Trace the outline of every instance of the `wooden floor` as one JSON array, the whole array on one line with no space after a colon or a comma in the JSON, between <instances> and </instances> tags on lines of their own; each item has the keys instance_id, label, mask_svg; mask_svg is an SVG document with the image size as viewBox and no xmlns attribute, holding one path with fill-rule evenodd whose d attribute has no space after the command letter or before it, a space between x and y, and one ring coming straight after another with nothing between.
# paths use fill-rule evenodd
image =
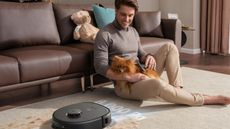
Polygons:
<instances>
[{"instance_id":1,"label":"wooden floor","mask_svg":"<svg viewBox=\"0 0 230 129\"><path fill-rule=\"evenodd\" d=\"M180 59L187 62L188 63L181 66L195 68L200 69L217 72L226 74L230 74L230 56L209 55L205 55L200 54L194 55L185 54L181 54ZM71 88L68 88L63 91L49 95L31 94L31 91L33 90L35 91L38 89L32 89L32 90L28 92L25 92L27 91L21 93L20 97L16 97L15 96L11 93L5 95L5 97L5 98L3 98L0 97L0 111L12 108L23 105L48 99L75 93ZM9 98L12 96L13 96L16 98L7 99L6 101L7 96Z\"/></svg>"},{"instance_id":2,"label":"wooden floor","mask_svg":"<svg viewBox=\"0 0 230 129\"><path fill-rule=\"evenodd\" d=\"M193 55L185 54L181 54L181 60L187 61L189 63L181 66L195 68L205 70L221 73L228 74L230 74L230 56L222 56L218 55L202 54Z\"/></svg>"}]
</instances>

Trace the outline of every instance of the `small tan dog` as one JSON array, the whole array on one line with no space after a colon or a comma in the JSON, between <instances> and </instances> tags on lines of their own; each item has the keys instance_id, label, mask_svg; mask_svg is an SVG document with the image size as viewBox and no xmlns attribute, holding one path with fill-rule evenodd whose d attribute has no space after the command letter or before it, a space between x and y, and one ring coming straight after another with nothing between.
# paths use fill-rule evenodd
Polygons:
<instances>
[{"instance_id":1,"label":"small tan dog","mask_svg":"<svg viewBox=\"0 0 230 129\"><path fill-rule=\"evenodd\" d=\"M88 11L80 10L80 11L73 13L71 17L72 21L77 25L74 31L73 36L75 40L79 40L83 42L94 43L97 33L100 30L94 26L91 23L90 25L91 19L91 18Z\"/></svg>"},{"instance_id":2,"label":"small tan dog","mask_svg":"<svg viewBox=\"0 0 230 129\"><path fill-rule=\"evenodd\" d=\"M138 73L142 73L153 79L158 79L160 78L156 71L151 69L146 69L142 70L142 68L138 65L137 64L134 60L130 59L126 59L118 56L114 56L112 60L111 67L110 67L113 72L120 74L126 73L131 74ZM117 85L121 86L120 89L120 90L127 89L127 87L130 94L131 92L131 84L132 84L131 82L123 81L116 81Z\"/></svg>"}]
</instances>

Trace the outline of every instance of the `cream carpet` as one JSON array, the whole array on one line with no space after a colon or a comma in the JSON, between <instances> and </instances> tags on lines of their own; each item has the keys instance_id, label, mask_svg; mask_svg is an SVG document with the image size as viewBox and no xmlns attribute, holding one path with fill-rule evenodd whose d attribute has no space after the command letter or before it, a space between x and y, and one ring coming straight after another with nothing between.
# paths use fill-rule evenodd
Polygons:
<instances>
[{"instance_id":1,"label":"cream carpet","mask_svg":"<svg viewBox=\"0 0 230 129\"><path fill-rule=\"evenodd\" d=\"M230 106L219 106L213 105L211 106L191 107L171 104L157 100L150 100L142 102L121 99L115 95L111 86L107 86L96 90L92 92L88 91L85 93L80 93L43 101L0 112L0 129L51 129L51 119L53 111L64 106L85 101L96 102L101 104L110 108L112 112L112 119L113 121L108 129L230 129ZM182 72L184 80L185 89L192 92L200 92L214 95L219 94L230 95L230 75L223 74L212 72L183 67ZM166 77L165 72L162 77L164 80Z\"/></svg>"}]
</instances>

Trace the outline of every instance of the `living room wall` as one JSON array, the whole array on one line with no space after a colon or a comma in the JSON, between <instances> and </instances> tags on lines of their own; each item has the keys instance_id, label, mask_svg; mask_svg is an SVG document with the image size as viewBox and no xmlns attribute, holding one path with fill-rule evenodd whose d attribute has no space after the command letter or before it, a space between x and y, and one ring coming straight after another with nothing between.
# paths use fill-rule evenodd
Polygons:
<instances>
[{"instance_id":1,"label":"living room wall","mask_svg":"<svg viewBox=\"0 0 230 129\"><path fill-rule=\"evenodd\" d=\"M178 14L179 19L181 20L184 25L192 27L196 30L194 31L185 31L185 32L187 36L187 41L186 43L181 50L181 52L183 52L193 54L200 53L200 22L199 24L200 18L200 0L138 0L139 4L139 10L142 11L153 11L160 10L162 13L162 18L167 18L167 14L170 13L174 13ZM108 4L114 4L114 0L52 0L55 2L71 2L85 4L95 3Z\"/></svg>"},{"instance_id":2,"label":"living room wall","mask_svg":"<svg viewBox=\"0 0 230 129\"><path fill-rule=\"evenodd\" d=\"M159 0L138 0L140 11L152 11L159 10ZM88 4L94 3L109 4L114 4L114 0L51 0L54 2L61 3L66 2L73 3Z\"/></svg>"},{"instance_id":3,"label":"living room wall","mask_svg":"<svg viewBox=\"0 0 230 129\"><path fill-rule=\"evenodd\" d=\"M50 0L57 3L67 3L65 2L72 3L76 3L85 4L96 3L100 3L109 4L113 2L115 0Z\"/></svg>"},{"instance_id":4,"label":"living room wall","mask_svg":"<svg viewBox=\"0 0 230 129\"><path fill-rule=\"evenodd\" d=\"M186 43L181 50L181 52L183 52L193 54L200 53L200 0L160 0L159 3L159 9L161 10L163 19L164 18L167 18L167 14L170 13L174 13L178 14L178 17L184 25L189 26L195 29L195 31L185 31L185 32L187 36L187 41Z\"/></svg>"}]
</instances>

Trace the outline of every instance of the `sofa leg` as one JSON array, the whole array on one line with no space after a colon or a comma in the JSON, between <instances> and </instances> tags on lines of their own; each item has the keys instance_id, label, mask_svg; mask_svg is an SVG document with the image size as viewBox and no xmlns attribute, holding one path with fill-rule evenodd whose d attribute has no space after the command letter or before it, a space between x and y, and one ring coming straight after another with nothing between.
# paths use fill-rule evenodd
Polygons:
<instances>
[{"instance_id":1,"label":"sofa leg","mask_svg":"<svg viewBox=\"0 0 230 129\"><path fill-rule=\"evenodd\" d=\"M46 96L51 94L51 88L50 83L46 84L43 84L39 85L39 91L40 89L39 93L40 91L40 96Z\"/></svg>"},{"instance_id":2,"label":"sofa leg","mask_svg":"<svg viewBox=\"0 0 230 129\"><path fill-rule=\"evenodd\" d=\"M93 91L94 87L94 79L93 81L94 74L91 74L90 77L90 90Z\"/></svg>"},{"instance_id":3,"label":"sofa leg","mask_svg":"<svg viewBox=\"0 0 230 129\"><path fill-rule=\"evenodd\" d=\"M52 94L51 93L51 85L52 84L48 83L47 90L48 95Z\"/></svg>"},{"instance_id":4,"label":"sofa leg","mask_svg":"<svg viewBox=\"0 0 230 129\"><path fill-rule=\"evenodd\" d=\"M84 94L85 90L85 77L83 77L85 76L81 77L81 85L82 91Z\"/></svg>"},{"instance_id":5,"label":"sofa leg","mask_svg":"<svg viewBox=\"0 0 230 129\"><path fill-rule=\"evenodd\" d=\"M43 95L43 91L42 88L43 90L42 85L37 86L39 87L39 93L41 97Z\"/></svg>"}]
</instances>

